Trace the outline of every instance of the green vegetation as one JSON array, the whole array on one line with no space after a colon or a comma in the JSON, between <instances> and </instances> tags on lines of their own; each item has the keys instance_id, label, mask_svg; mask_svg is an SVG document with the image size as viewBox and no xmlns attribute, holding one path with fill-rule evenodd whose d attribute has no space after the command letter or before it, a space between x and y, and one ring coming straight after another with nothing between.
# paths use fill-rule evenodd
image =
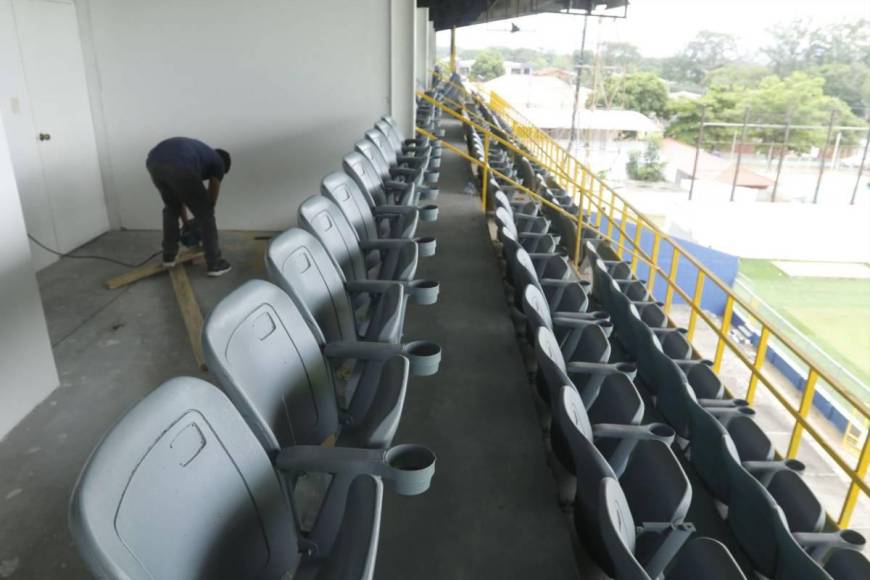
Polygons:
<instances>
[{"instance_id":1,"label":"green vegetation","mask_svg":"<svg viewBox=\"0 0 870 580\"><path fill-rule=\"evenodd\" d=\"M749 288L772 308L832 358L852 373L866 385L870 385L870 280L790 277L769 261L741 259L739 271L748 283Z\"/></svg>"},{"instance_id":2,"label":"green vegetation","mask_svg":"<svg viewBox=\"0 0 870 580\"><path fill-rule=\"evenodd\" d=\"M479 53L476 58L471 68L471 75L475 80L487 81L505 74L502 54L495 50L488 50Z\"/></svg>"},{"instance_id":3,"label":"green vegetation","mask_svg":"<svg viewBox=\"0 0 870 580\"><path fill-rule=\"evenodd\" d=\"M598 101L598 106L610 107L615 104L626 110L634 110L653 117L664 118L668 111L668 92L667 87L663 81L653 73L641 72L609 77L605 80L604 94L600 95Z\"/></svg>"},{"instance_id":4,"label":"green vegetation","mask_svg":"<svg viewBox=\"0 0 870 580\"><path fill-rule=\"evenodd\" d=\"M660 146L660 138L650 138L647 144L647 148L642 157L640 151L634 151L630 152L628 161L626 164L626 172L629 178L634 180L651 182L663 180L664 177L662 171L664 167L665 163L661 161L659 156Z\"/></svg>"}]
</instances>

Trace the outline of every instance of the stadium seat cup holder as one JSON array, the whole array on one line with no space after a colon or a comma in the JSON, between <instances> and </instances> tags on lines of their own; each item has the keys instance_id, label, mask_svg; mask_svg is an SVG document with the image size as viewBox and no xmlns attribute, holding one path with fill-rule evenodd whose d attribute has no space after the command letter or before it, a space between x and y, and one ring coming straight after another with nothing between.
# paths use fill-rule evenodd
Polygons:
<instances>
[{"instance_id":1,"label":"stadium seat cup holder","mask_svg":"<svg viewBox=\"0 0 870 580\"><path fill-rule=\"evenodd\" d=\"M418 495L428 490L435 471L436 454L427 447L414 444L403 444L384 449L369 449L304 445L288 447L280 451L276 460L277 468L294 478L304 473L327 473L353 476L366 474L380 477L400 495Z\"/></svg>"},{"instance_id":2,"label":"stadium seat cup holder","mask_svg":"<svg viewBox=\"0 0 870 580\"><path fill-rule=\"evenodd\" d=\"M410 360L410 373L416 376L430 376L436 374L439 370L442 354L442 347L436 343L428 341L413 341L402 345L403 354Z\"/></svg>"},{"instance_id":3,"label":"stadium seat cup holder","mask_svg":"<svg viewBox=\"0 0 870 580\"><path fill-rule=\"evenodd\" d=\"M431 280L413 280L405 283L406 291L416 304L421 305L431 305L437 303L439 293L440 285L437 281Z\"/></svg>"},{"instance_id":4,"label":"stadium seat cup holder","mask_svg":"<svg viewBox=\"0 0 870 580\"><path fill-rule=\"evenodd\" d=\"M437 199L440 194L440 189L432 187L428 187L420 190L420 199L428 201L433 201Z\"/></svg>"},{"instance_id":5,"label":"stadium seat cup holder","mask_svg":"<svg viewBox=\"0 0 870 580\"><path fill-rule=\"evenodd\" d=\"M419 207L419 216L421 221L426 222L435 222L438 218L439 210L437 205L430 204Z\"/></svg>"},{"instance_id":6,"label":"stadium seat cup holder","mask_svg":"<svg viewBox=\"0 0 870 580\"><path fill-rule=\"evenodd\" d=\"M421 257L430 257L436 255L437 245L437 241L435 237L429 236L424 236L415 238L418 248L418 255Z\"/></svg>"},{"instance_id":7,"label":"stadium seat cup holder","mask_svg":"<svg viewBox=\"0 0 870 580\"><path fill-rule=\"evenodd\" d=\"M436 184L440 177L440 171L430 171L425 174L425 183L432 185Z\"/></svg>"}]
</instances>

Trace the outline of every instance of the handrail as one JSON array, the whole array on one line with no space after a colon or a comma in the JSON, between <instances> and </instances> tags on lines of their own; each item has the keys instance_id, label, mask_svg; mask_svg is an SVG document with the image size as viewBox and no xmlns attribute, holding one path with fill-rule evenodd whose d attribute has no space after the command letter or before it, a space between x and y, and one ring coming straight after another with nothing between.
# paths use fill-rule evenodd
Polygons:
<instances>
[{"instance_id":1,"label":"handrail","mask_svg":"<svg viewBox=\"0 0 870 580\"><path fill-rule=\"evenodd\" d=\"M490 140L548 170L565 190L573 195L581 211L574 215L490 167L466 154L446 143L449 149L513 185L535 199L578 222L574 266L579 268L582 227L593 228L598 236L611 242L621 256L630 255L632 273L636 272L639 262L649 267L648 293L652 295L657 278L665 279L666 286L665 312L669 315L674 292L690 306L689 339L693 338L698 319L704 322L718 337L713 368L718 371L727 348L747 369L750 377L746 397L751 403L754 399L757 385L760 381L795 421L786 457L793 458L797 454L803 433L808 434L848 477L849 487L836 525L846 527L851 519L860 491L870 497L870 488L865 480L870 464L870 429L865 430L865 438L856 464L853 468L811 422L809 415L816 384L820 380L851 405L866 426L870 421L870 406L859 399L825 371L815 360L779 331L747 302L735 294L728 285L666 233L545 132L535 126L504 99L491 91L488 105L476 94L448 79L450 84L460 89L464 97L489 108L502 122L509 121L515 139L523 149L493 133L491 128L502 129L489 121L480 125L461 113L468 108L453 109L422 93L417 95L483 135L487 151ZM772 337L797 357L809 370L797 409L763 369L768 343ZM759 324L760 336L755 356L752 360L730 336L730 327L736 307ZM724 315L719 323L700 306L707 279L726 296ZM694 292L691 296L676 283L677 272L682 259L697 270ZM657 263L664 243L670 245L672 251L671 266L666 273ZM641 245L644 231L653 235L652 251L648 254ZM595 213L596 219L584 224L587 209L590 217ZM634 235L629 237L626 227L634 224ZM434 140L435 136L419 129L420 133ZM603 231L603 218L607 218L607 232Z\"/></svg>"}]
</instances>

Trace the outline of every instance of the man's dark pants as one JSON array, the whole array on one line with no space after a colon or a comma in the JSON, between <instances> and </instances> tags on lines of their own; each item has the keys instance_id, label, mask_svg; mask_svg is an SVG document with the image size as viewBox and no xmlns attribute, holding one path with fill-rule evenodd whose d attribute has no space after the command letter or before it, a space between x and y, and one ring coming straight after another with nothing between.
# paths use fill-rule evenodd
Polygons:
<instances>
[{"instance_id":1,"label":"man's dark pants","mask_svg":"<svg viewBox=\"0 0 870 580\"><path fill-rule=\"evenodd\" d=\"M163 217L163 249L164 257L171 257L177 255L180 235L179 224L183 205L188 207L201 227L206 261L209 266L217 264L221 257L213 204L208 191L199 177L188 169L168 164L156 163L147 165L148 171L164 202Z\"/></svg>"}]
</instances>

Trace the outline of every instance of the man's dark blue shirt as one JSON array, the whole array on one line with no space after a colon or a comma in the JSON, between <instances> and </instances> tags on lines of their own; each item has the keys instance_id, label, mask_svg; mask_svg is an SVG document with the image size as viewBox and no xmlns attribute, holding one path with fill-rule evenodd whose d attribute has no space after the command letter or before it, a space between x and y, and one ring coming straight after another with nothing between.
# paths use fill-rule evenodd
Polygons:
<instances>
[{"instance_id":1,"label":"man's dark blue shirt","mask_svg":"<svg viewBox=\"0 0 870 580\"><path fill-rule=\"evenodd\" d=\"M204 181L213 178L221 181L225 172L223 160L216 151L204 143L196 139L181 137L173 137L160 142L149 152L146 163L149 167L153 164L160 164L171 165L175 167L188 169L194 174L199 176Z\"/></svg>"}]
</instances>

